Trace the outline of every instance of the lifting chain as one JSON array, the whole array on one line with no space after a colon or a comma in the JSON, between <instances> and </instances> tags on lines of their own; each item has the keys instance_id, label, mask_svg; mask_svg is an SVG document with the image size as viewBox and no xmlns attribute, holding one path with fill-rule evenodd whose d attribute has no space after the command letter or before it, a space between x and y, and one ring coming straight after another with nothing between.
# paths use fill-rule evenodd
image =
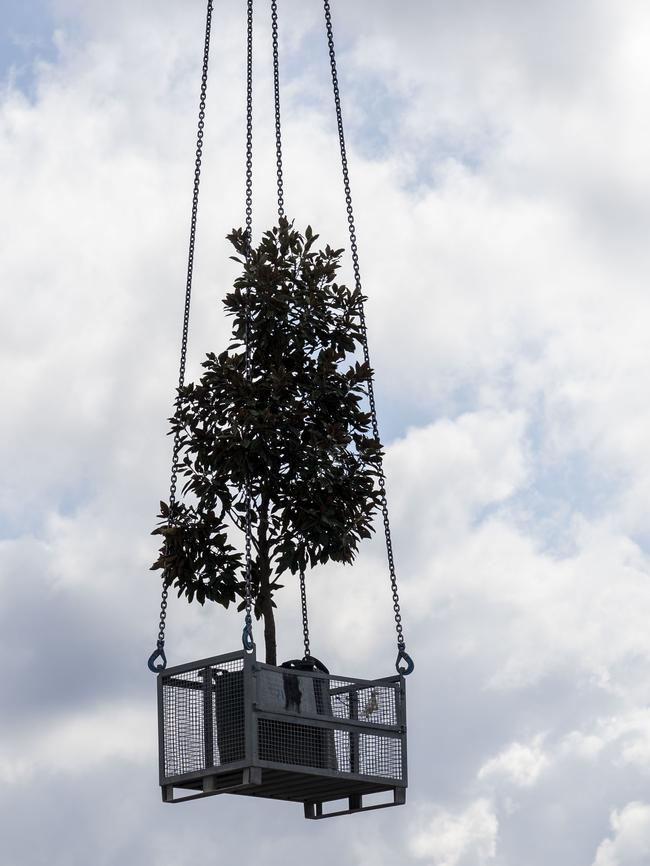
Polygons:
<instances>
[{"instance_id":1,"label":"lifting chain","mask_svg":"<svg viewBox=\"0 0 650 866\"><path fill-rule=\"evenodd\" d=\"M281 220L285 215L284 204L282 147L281 132L279 72L278 25L277 0L271 0L272 45L273 51L273 71L274 93L275 125L276 165L278 216Z\"/></svg>"},{"instance_id":2,"label":"lifting chain","mask_svg":"<svg viewBox=\"0 0 650 866\"><path fill-rule=\"evenodd\" d=\"M174 404L178 407L180 391L184 384L186 363L196 234L205 116L209 54L213 4L213 0L208 0L207 7L197 133L192 203L184 311L182 333L177 396ZM158 635L156 649L148 659L148 668L156 674L166 669L167 662L164 649L166 618L168 599L168 585L164 571ZM178 459L180 448L180 433L176 432L173 445L169 505L169 523L173 523L175 510L178 466Z\"/></svg>"},{"instance_id":3,"label":"lifting chain","mask_svg":"<svg viewBox=\"0 0 650 866\"><path fill-rule=\"evenodd\" d=\"M305 575L304 571L301 567L300 574L300 588L301 600L302 620L304 647L304 655L303 660L306 661L311 658L308 616L307 601L306 596Z\"/></svg>"},{"instance_id":4,"label":"lifting chain","mask_svg":"<svg viewBox=\"0 0 650 866\"><path fill-rule=\"evenodd\" d=\"M271 23L273 58L274 105L275 113L275 135L278 216L281 220L285 215L284 203L282 147L279 76L278 19L277 0L271 0ZM300 570L301 609L304 646L304 660L311 658L310 649L309 629L304 570Z\"/></svg>"},{"instance_id":5,"label":"lifting chain","mask_svg":"<svg viewBox=\"0 0 650 866\"><path fill-rule=\"evenodd\" d=\"M246 144L245 199L246 251L247 261L250 257L252 242L252 155L253 87L253 0L247 0L247 76L246 99ZM245 534L245 622L242 634L242 643L246 652L253 652L255 648L252 626L252 530L251 522L252 494L250 475L246 481L245 500L246 513ZM246 288L245 350L245 370L246 380L250 387L252 379L252 368L250 342L250 286Z\"/></svg>"},{"instance_id":6,"label":"lifting chain","mask_svg":"<svg viewBox=\"0 0 650 866\"><path fill-rule=\"evenodd\" d=\"M342 172L355 285L360 294L362 290L355 223L354 217L346 146L345 142L343 121L330 5L329 0L324 0L325 21L340 149ZM392 594L398 653L396 661L396 670L403 675L409 675L415 667L413 661L406 651L406 645L403 631L387 501L385 478L382 466L379 473L378 482ZM373 381L371 376L368 381L368 396L371 413L372 430L375 441L381 445L378 427ZM370 369L370 362L364 306L362 299L359 305L364 360Z\"/></svg>"}]
</instances>

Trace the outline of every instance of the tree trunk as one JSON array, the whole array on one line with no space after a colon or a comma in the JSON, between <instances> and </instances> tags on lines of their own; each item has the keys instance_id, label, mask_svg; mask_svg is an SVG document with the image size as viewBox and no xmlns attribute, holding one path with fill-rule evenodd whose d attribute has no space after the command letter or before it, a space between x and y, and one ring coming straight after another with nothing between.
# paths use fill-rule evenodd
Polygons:
<instances>
[{"instance_id":1,"label":"tree trunk","mask_svg":"<svg viewBox=\"0 0 650 866\"><path fill-rule=\"evenodd\" d=\"M258 563L260 583L259 591L260 595L260 606L264 623L264 633L266 657L266 663L276 666L277 662L277 653L275 619L270 586L271 571L270 556L270 548L268 536L268 521L269 497L263 495L260 509L258 539Z\"/></svg>"},{"instance_id":2,"label":"tree trunk","mask_svg":"<svg viewBox=\"0 0 650 866\"><path fill-rule=\"evenodd\" d=\"M276 627L275 626L274 612L270 598L263 603L262 610L264 622L264 633L266 657L266 663L272 665L277 665Z\"/></svg>"}]
</instances>

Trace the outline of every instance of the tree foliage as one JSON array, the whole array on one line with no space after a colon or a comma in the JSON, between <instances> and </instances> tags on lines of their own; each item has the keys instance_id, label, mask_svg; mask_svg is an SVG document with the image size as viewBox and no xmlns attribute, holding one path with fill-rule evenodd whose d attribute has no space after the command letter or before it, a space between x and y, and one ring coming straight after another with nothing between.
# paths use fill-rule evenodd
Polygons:
<instances>
[{"instance_id":1,"label":"tree foliage","mask_svg":"<svg viewBox=\"0 0 650 866\"><path fill-rule=\"evenodd\" d=\"M285 220L264 235L258 247L246 255L246 235L240 228L228 235L243 270L223 304L233 322L231 343L225 352L207 354L200 380L180 389L170 432L180 436L179 472L184 481L183 496L171 515L167 504L161 503L162 524L154 531L165 537L155 569L164 569L166 582L190 600L212 600L226 606L244 596L242 533L246 518L245 492L248 478L252 494L253 561L252 586L256 617L264 617L267 654L275 664L274 593L280 588L279 579L284 572L296 573L329 561L351 563L363 538L369 537L378 501L376 480L381 466L381 446L373 437L365 398L371 370L354 356L363 341L360 316L361 295L336 281L342 250L315 248L318 236L308 227L303 235ZM247 379L245 343L248 319L251 375Z\"/></svg>"}]
</instances>

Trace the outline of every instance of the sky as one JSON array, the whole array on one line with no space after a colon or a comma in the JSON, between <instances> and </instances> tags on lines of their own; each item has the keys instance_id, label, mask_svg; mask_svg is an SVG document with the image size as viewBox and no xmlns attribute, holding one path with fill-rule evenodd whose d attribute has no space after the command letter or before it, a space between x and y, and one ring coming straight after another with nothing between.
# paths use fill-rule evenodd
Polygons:
<instances>
[{"instance_id":1,"label":"sky","mask_svg":"<svg viewBox=\"0 0 650 866\"><path fill-rule=\"evenodd\" d=\"M2 485L0 489L0 834L3 866L187 866L196 862L381 866L646 866L650 861L650 451L649 357L650 195L650 7L640 0L396 2L332 0L358 237L406 638L417 668L408 681L410 782L407 807L307 823L298 805L219 796L175 807L161 804L157 781L155 681L145 665L155 641L160 587L151 532L168 485L171 443L166 433L177 375L205 8L202 1L0 0L0 357ZM224 236L244 219L244 3L215 0L188 373L194 379L204 353L226 346L229 326L219 303L237 274ZM299 225L311 224L332 247L348 246L321 3L279 0L286 206ZM388 576L380 536L367 543L353 567L321 569L308 576L313 650L336 673L367 678L391 674L395 650ZM254 229L258 237L274 220L274 153L268 3L256 3ZM172 599L168 617L167 656L173 664L239 648L241 617ZM279 654L293 659L301 650L298 587L289 584L278 598Z\"/></svg>"}]
</instances>

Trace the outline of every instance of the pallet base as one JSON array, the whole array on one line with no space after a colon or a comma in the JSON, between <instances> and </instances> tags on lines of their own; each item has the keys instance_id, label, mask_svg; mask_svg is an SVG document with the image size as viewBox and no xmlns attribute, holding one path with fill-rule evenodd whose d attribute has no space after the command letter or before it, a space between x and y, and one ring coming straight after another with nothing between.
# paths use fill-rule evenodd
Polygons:
<instances>
[{"instance_id":1,"label":"pallet base","mask_svg":"<svg viewBox=\"0 0 650 866\"><path fill-rule=\"evenodd\" d=\"M171 785L162 785L162 800L167 803L177 803L225 793L303 803L305 818L313 820L400 805L406 803L406 789L379 783L337 779L257 767L248 767L232 772L207 775L202 778ZM364 797L382 793L392 793L392 801L378 803L374 802L364 804ZM324 804L347 800L347 808L324 812Z\"/></svg>"}]
</instances>

